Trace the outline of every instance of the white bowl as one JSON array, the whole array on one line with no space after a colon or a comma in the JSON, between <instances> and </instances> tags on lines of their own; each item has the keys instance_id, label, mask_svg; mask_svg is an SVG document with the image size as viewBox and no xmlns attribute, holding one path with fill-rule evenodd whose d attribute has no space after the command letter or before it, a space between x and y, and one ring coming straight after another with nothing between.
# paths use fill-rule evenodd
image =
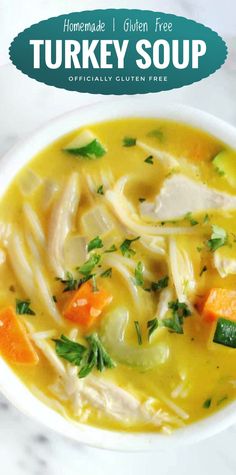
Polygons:
<instances>
[{"instance_id":1,"label":"white bowl","mask_svg":"<svg viewBox=\"0 0 236 475\"><path fill-rule=\"evenodd\" d=\"M0 357L0 390L18 409L54 430L79 442L96 447L119 450L131 451L167 449L196 442L220 432L236 422L236 402L233 402L216 413L200 421L181 429L176 430L171 436L166 436L156 433L133 433L110 431L96 428L86 425L75 423L66 419L37 399L17 377L8 365ZM147 117L171 119L189 124L198 127L215 136L230 146L236 149L236 129L223 121L202 111L185 106L175 105L164 107L160 105L157 98L152 96L147 96L140 98L124 99L119 101L100 103L75 110L60 117L50 122L28 138L17 145L0 160L0 191L4 193L14 176L32 157L46 146L61 136L81 126L106 120L127 117Z\"/></svg>"}]
</instances>

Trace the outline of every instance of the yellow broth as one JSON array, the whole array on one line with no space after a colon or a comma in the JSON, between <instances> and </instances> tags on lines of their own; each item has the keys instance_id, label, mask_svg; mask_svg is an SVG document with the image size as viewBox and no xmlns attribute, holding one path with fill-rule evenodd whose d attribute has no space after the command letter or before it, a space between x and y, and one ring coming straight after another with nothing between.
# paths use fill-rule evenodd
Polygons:
<instances>
[{"instance_id":1,"label":"yellow broth","mask_svg":"<svg viewBox=\"0 0 236 475\"><path fill-rule=\"evenodd\" d=\"M140 118L119 120L92 125L88 128L108 150L101 159L89 160L74 156L63 150L70 141L78 135L78 130L60 138L36 155L17 175L0 202L0 222L12 223L24 233L23 202L29 202L37 214L47 237L51 207L45 212L42 205L45 192L44 182L51 180L62 187L73 171L79 172L82 190L75 226L80 232L80 219L84 212L96 204L104 203L104 196L91 197L84 175L88 174L96 178L103 171L111 170L115 181L124 175L132 177L126 189L127 198L138 208L140 196L151 201L159 191L167 175L155 159L153 164L146 163L147 154L139 146L123 147L123 139L127 136L137 138L180 159L185 156L187 163L195 165L202 182L213 188L230 193L236 193L225 177L217 173L212 164L212 160L225 146L218 140L201 131L180 123L162 120ZM173 333L164 328L149 343L147 337L147 321L153 319L160 294L147 292L139 289L140 307L138 312L134 307L130 294L122 277L115 271L110 279L98 279L98 283L112 292L113 300L98 320L96 331L100 332L107 315L121 305L129 309L130 315L126 338L132 345L138 345L134 323L135 319L139 321L145 347L160 339L168 344L171 357L162 365L145 370L118 363L115 369L105 370L100 376L131 392L142 403L154 397L154 409L161 408L175 416L164 399L171 400L188 414L187 424L207 416L235 398L236 384L236 350L212 343L212 326L204 322L198 314L187 318L184 323L184 334ZM211 287L235 288L235 277L231 275L222 279L212 264L212 257L203 242L209 237L211 223L217 224L231 233L235 233L236 211L225 213L209 212L210 223L203 225L205 213L196 216L201 231L192 237L182 236L177 238L192 258L197 284L197 295L204 295ZM25 294L17 280L8 259L0 267L1 288L0 293L0 308L11 305L15 306L15 299L29 298L36 316L19 316L23 321L32 323L35 331L56 330L56 335L68 334L75 324L64 318L62 328L41 308L36 300ZM14 365L13 369L19 378L33 391L37 388L50 399L53 407L57 398L50 388L56 378L55 372L38 348L39 362L35 367ZM86 422L93 425L114 429L147 431L160 430L147 423L131 425L115 421L90 405ZM133 257L135 263L141 261L156 275L156 281L168 273L166 258L154 257L137 241L131 246L137 252ZM19 185L28 168L42 178L42 184L30 196L24 197ZM60 299L64 288L48 265L47 253L45 249L42 256L51 293ZM130 234L118 226L117 231L108 237L109 246L114 242L118 245ZM85 419L74 414L72 402L60 400L66 416L79 421ZM173 392L181 383L183 374L185 378L184 383L186 394L182 393L173 398ZM232 238L231 247L224 250L235 256L236 244ZM153 130L161 130L161 139L149 134ZM86 332L78 326L82 342ZM203 407L207 399L211 400L210 408ZM207 271L200 276L203 265L207 265ZM188 168L182 172L188 175Z\"/></svg>"}]
</instances>

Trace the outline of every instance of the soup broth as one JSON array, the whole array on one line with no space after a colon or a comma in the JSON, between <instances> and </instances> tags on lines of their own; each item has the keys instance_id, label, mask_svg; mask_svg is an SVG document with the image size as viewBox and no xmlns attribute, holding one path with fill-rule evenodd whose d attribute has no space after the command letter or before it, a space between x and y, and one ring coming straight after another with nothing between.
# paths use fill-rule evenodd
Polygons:
<instances>
[{"instance_id":1,"label":"soup broth","mask_svg":"<svg viewBox=\"0 0 236 475\"><path fill-rule=\"evenodd\" d=\"M110 429L140 431L161 431L166 433L207 416L235 398L236 386L236 293L235 289L236 259L236 153L215 138L188 125L165 120L141 119L117 120L88 126L62 137L37 154L17 175L0 201L0 324L0 352L18 376L38 398L75 421Z\"/></svg>"}]
</instances>

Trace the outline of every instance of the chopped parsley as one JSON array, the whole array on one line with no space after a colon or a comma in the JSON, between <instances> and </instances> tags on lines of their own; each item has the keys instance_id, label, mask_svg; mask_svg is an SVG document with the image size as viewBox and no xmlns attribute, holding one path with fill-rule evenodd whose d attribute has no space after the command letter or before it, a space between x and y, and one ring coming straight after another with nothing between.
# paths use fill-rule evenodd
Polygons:
<instances>
[{"instance_id":1,"label":"chopped parsley","mask_svg":"<svg viewBox=\"0 0 236 475\"><path fill-rule=\"evenodd\" d=\"M151 320L150 319L147 323L148 335L148 339L149 341L152 334L153 334L158 327L158 320L159 319L155 318Z\"/></svg>"},{"instance_id":2,"label":"chopped parsley","mask_svg":"<svg viewBox=\"0 0 236 475\"><path fill-rule=\"evenodd\" d=\"M103 243L101 238L98 236L97 236L89 242L87 248L88 252L92 251L92 250L101 248L103 247Z\"/></svg>"},{"instance_id":3,"label":"chopped parsley","mask_svg":"<svg viewBox=\"0 0 236 475\"><path fill-rule=\"evenodd\" d=\"M136 266L135 271L135 285L138 286L143 286L144 284L144 276L143 278L144 267L143 263L140 261L139 261Z\"/></svg>"},{"instance_id":4,"label":"chopped parsley","mask_svg":"<svg viewBox=\"0 0 236 475\"><path fill-rule=\"evenodd\" d=\"M74 278L74 277L71 272L66 272L66 276L64 279L57 277L56 280L58 280L65 285L65 287L63 291L64 292L76 290L78 285L78 280Z\"/></svg>"},{"instance_id":5,"label":"chopped parsley","mask_svg":"<svg viewBox=\"0 0 236 475\"><path fill-rule=\"evenodd\" d=\"M139 200L140 203L142 203L146 201L146 198L144 198L140 197Z\"/></svg>"},{"instance_id":6,"label":"chopped parsley","mask_svg":"<svg viewBox=\"0 0 236 475\"><path fill-rule=\"evenodd\" d=\"M212 225L212 231L211 238L207 241L207 245L211 252L213 252L226 244L228 239L228 235L226 231L222 228L216 225Z\"/></svg>"},{"instance_id":7,"label":"chopped parsley","mask_svg":"<svg viewBox=\"0 0 236 475\"><path fill-rule=\"evenodd\" d=\"M104 278L112 277L112 268L108 268L108 269L101 273L100 276Z\"/></svg>"},{"instance_id":8,"label":"chopped parsley","mask_svg":"<svg viewBox=\"0 0 236 475\"><path fill-rule=\"evenodd\" d=\"M104 192L103 185L100 185L97 189L97 194L104 195Z\"/></svg>"},{"instance_id":9,"label":"chopped parsley","mask_svg":"<svg viewBox=\"0 0 236 475\"><path fill-rule=\"evenodd\" d=\"M203 223L205 224L209 223L210 219L209 215L207 214L206 214L203 219Z\"/></svg>"},{"instance_id":10,"label":"chopped parsley","mask_svg":"<svg viewBox=\"0 0 236 475\"><path fill-rule=\"evenodd\" d=\"M117 248L114 243L113 245L110 245L112 246L103 252L107 253L111 253L117 251Z\"/></svg>"},{"instance_id":11,"label":"chopped parsley","mask_svg":"<svg viewBox=\"0 0 236 475\"><path fill-rule=\"evenodd\" d=\"M106 151L102 144L96 139L95 139L86 145L82 147L76 148L65 149L66 151L67 152L73 155L82 157L91 160L97 159L102 157L106 152Z\"/></svg>"},{"instance_id":12,"label":"chopped parsley","mask_svg":"<svg viewBox=\"0 0 236 475\"><path fill-rule=\"evenodd\" d=\"M151 285L151 290L155 292L165 288L168 286L169 278L168 276L164 276L164 277L160 279L156 282L152 282Z\"/></svg>"},{"instance_id":13,"label":"chopped parsley","mask_svg":"<svg viewBox=\"0 0 236 475\"><path fill-rule=\"evenodd\" d=\"M142 343L142 335L140 325L138 321L134 321L135 329L137 334L138 344L141 345Z\"/></svg>"},{"instance_id":14,"label":"chopped parsley","mask_svg":"<svg viewBox=\"0 0 236 475\"><path fill-rule=\"evenodd\" d=\"M120 246L120 250L123 256L130 258L131 256L135 255L135 251L131 248L132 243L140 239L140 236L139 236L135 238L130 240L131 239L125 239L121 245Z\"/></svg>"},{"instance_id":15,"label":"chopped parsley","mask_svg":"<svg viewBox=\"0 0 236 475\"><path fill-rule=\"evenodd\" d=\"M57 302L57 298L54 294L52 297L52 299L56 304Z\"/></svg>"},{"instance_id":16,"label":"chopped parsley","mask_svg":"<svg viewBox=\"0 0 236 475\"><path fill-rule=\"evenodd\" d=\"M131 147L136 145L136 138L126 136L126 137L123 138L123 147Z\"/></svg>"},{"instance_id":17,"label":"chopped parsley","mask_svg":"<svg viewBox=\"0 0 236 475\"><path fill-rule=\"evenodd\" d=\"M16 299L16 313L20 315L35 315L35 313L30 307L30 300L22 300Z\"/></svg>"},{"instance_id":18,"label":"chopped parsley","mask_svg":"<svg viewBox=\"0 0 236 475\"><path fill-rule=\"evenodd\" d=\"M60 339L56 339L52 340L56 343L56 352L59 357L63 358L69 362L76 366L80 366L80 370L78 374L79 377L82 378L86 377L95 367L100 372L107 368L114 368L115 364L109 355L106 351L98 335L95 333L85 338L87 342L87 347L69 339L65 336L61 335Z\"/></svg>"},{"instance_id":19,"label":"chopped parsley","mask_svg":"<svg viewBox=\"0 0 236 475\"><path fill-rule=\"evenodd\" d=\"M99 263L101 259L101 255L96 254L92 254L88 260L81 266L78 269L81 274L85 276L86 276L90 275L95 266L97 266Z\"/></svg>"},{"instance_id":20,"label":"chopped parsley","mask_svg":"<svg viewBox=\"0 0 236 475\"><path fill-rule=\"evenodd\" d=\"M151 131L147 134L148 137L152 137L156 138L161 142L163 142L164 138L164 134L161 128L157 129L155 129Z\"/></svg>"},{"instance_id":21,"label":"chopped parsley","mask_svg":"<svg viewBox=\"0 0 236 475\"><path fill-rule=\"evenodd\" d=\"M195 226L195 225L199 224L199 222L195 220L192 216L192 214L193 213L189 212L185 215L184 219L189 221L191 226Z\"/></svg>"},{"instance_id":22,"label":"chopped parsley","mask_svg":"<svg viewBox=\"0 0 236 475\"><path fill-rule=\"evenodd\" d=\"M65 289L64 287L63 293L68 291L72 291L77 289L84 283L93 278L94 275L93 274L89 274L80 279L75 279L71 273L70 272L66 272L66 277L67 278L63 279L57 277L56 280L60 281L61 283L65 284Z\"/></svg>"},{"instance_id":23,"label":"chopped parsley","mask_svg":"<svg viewBox=\"0 0 236 475\"><path fill-rule=\"evenodd\" d=\"M205 400L202 407L206 409L210 408L212 402L211 398L209 398Z\"/></svg>"},{"instance_id":24,"label":"chopped parsley","mask_svg":"<svg viewBox=\"0 0 236 475\"><path fill-rule=\"evenodd\" d=\"M172 318L167 318L162 320L162 324L166 327L171 331L176 333L183 334L183 327L184 319L190 316L192 314L191 313L186 303L177 301L168 302L168 306L171 311L172 309Z\"/></svg>"},{"instance_id":25,"label":"chopped parsley","mask_svg":"<svg viewBox=\"0 0 236 475\"><path fill-rule=\"evenodd\" d=\"M155 163L153 161L153 156L151 155L147 157L144 161L146 163L151 164Z\"/></svg>"},{"instance_id":26,"label":"chopped parsley","mask_svg":"<svg viewBox=\"0 0 236 475\"><path fill-rule=\"evenodd\" d=\"M228 396L226 395L224 396L217 401L217 405L219 405L226 401L228 398Z\"/></svg>"},{"instance_id":27,"label":"chopped parsley","mask_svg":"<svg viewBox=\"0 0 236 475\"><path fill-rule=\"evenodd\" d=\"M207 271L207 267L208 266L204 265L199 274L200 278L203 274L203 273Z\"/></svg>"}]
</instances>

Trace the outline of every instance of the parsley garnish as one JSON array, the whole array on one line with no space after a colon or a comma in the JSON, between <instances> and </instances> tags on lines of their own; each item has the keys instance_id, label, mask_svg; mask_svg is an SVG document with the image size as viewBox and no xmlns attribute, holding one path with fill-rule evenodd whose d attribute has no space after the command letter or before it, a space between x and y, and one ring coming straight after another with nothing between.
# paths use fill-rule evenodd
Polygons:
<instances>
[{"instance_id":1,"label":"parsley garnish","mask_svg":"<svg viewBox=\"0 0 236 475\"><path fill-rule=\"evenodd\" d=\"M16 313L20 315L35 315L35 313L30 307L30 300L22 300L16 299Z\"/></svg>"},{"instance_id":2,"label":"parsley garnish","mask_svg":"<svg viewBox=\"0 0 236 475\"><path fill-rule=\"evenodd\" d=\"M120 249L122 253L122 255L127 257L129 258L134 255L135 255L135 251L132 249L131 248L131 244L141 238L139 236L135 238L130 240L129 239L125 239L121 245L120 244Z\"/></svg>"},{"instance_id":3,"label":"parsley garnish","mask_svg":"<svg viewBox=\"0 0 236 475\"><path fill-rule=\"evenodd\" d=\"M101 259L101 255L96 254L92 254L88 260L81 266L78 269L80 273L86 276L88 276L94 268L100 261Z\"/></svg>"},{"instance_id":4,"label":"parsley garnish","mask_svg":"<svg viewBox=\"0 0 236 475\"><path fill-rule=\"evenodd\" d=\"M143 271L144 273L144 266L142 262L140 261L139 261L135 269L135 282L136 286L143 286L144 282Z\"/></svg>"},{"instance_id":5,"label":"parsley garnish","mask_svg":"<svg viewBox=\"0 0 236 475\"><path fill-rule=\"evenodd\" d=\"M146 201L146 198L144 198L140 197L139 200L139 202L144 203L142 202Z\"/></svg>"},{"instance_id":6,"label":"parsley garnish","mask_svg":"<svg viewBox=\"0 0 236 475\"><path fill-rule=\"evenodd\" d=\"M180 302L177 300L168 303L168 307L172 310L172 318L163 319L162 322L163 325L173 332L181 334L183 334L183 328L184 318L185 318L191 315L191 313L189 309L185 303L184 302Z\"/></svg>"},{"instance_id":7,"label":"parsley garnish","mask_svg":"<svg viewBox=\"0 0 236 475\"><path fill-rule=\"evenodd\" d=\"M52 297L52 299L56 304L57 302L57 298L54 294Z\"/></svg>"},{"instance_id":8,"label":"parsley garnish","mask_svg":"<svg viewBox=\"0 0 236 475\"><path fill-rule=\"evenodd\" d=\"M147 136L156 138L161 142L163 142L164 136L164 134L162 130L160 129L155 129L151 131L147 134Z\"/></svg>"},{"instance_id":9,"label":"parsley garnish","mask_svg":"<svg viewBox=\"0 0 236 475\"><path fill-rule=\"evenodd\" d=\"M216 225L212 225L212 231L211 238L207 241L207 245L209 248L211 252L213 252L219 248L223 246L227 243L228 236L226 231L222 228Z\"/></svg>"},{"instance_id":10,"label":"parsley garnish","mask_svg":"<svg viewBox=\"0 0 236 475\"><path fill-rule=\"evenodd\" d=\"M135 146L136 144L136 138L126 136L126 137L123 138L123 145L124 147L128 147Z\"/></svg>"},{"instance_id":11,"label":"parsley garnish","mask_svg":"<svg viewBox=\"0 0 236 475\"><path fill-rule=\"evenodd\" d=\"M191 225L191 226L195 226L195 225L199 224L198 221L197 221L192 217L192 213L190 212L189 212L185 215L184 219L189 221Z\"/></svg>"},{"instance_id":12,"label":"parsley garnish","mask_svg":"<svg viewBox=\"0 0 236 475\"><path fill-rule=\"evenodd\" d=\"M101 158L106 152L106 151L102 144L96 139L95 139L86 145L82 147L70 149L65 149L66 151L67 152L76 156L78 156L89 159L90 160Z\"/></svg>"},{"instance_id":13,"label":"parsley garnish","mask_svg":"<svg viewBox=\"0 0 236 475\"><path fill-rule=\"evenodd\" d=\"M155 163L153 161L153 156L151 155L147 157L144 161L146 163L151 164Z\"/></svg>"},{"instance_id":14,"label":"parsley garnish","mask_svg":"<svg viewBox=\"0 0 236 475\"><path fill-rule=\"evenodd\" d=\"M210 218L208 214L207 213L204 217L203 222L205 224L207 224L209 222Z\"/></svg>"},{"instance_id":15,"label":"parsley garnish","mask_svg":"<svg viewBox=\"0 0 236 475\"><path fill-rule=\"evenodd\" d=\"M203 274L203 273L207 271L207 267L208 266L204 265L200 272L199 276L201 277Z\"/></svg>"},{"instance_id":16,"label":"parsley garnish","mask_svg":"<svg viewBox=\"0 0 236 475\"><path fill-rule=\"evenodd\" d=\"M111 253L117 251L117 248L114 243L110 248L104 251L106 253Z\"/></svg>"},{"instance_id":17,"label":"parsley garnish","mask_svg":"<svg viewBox=\"0 0 236 475\"><path fill-rule=\"evenodd\" d=\"M89 252L93 250L94 249L98 249L103 247L103 243L101 238L98 236L97 236L89 242L87 247L88 251Z\"/></svg>"},{"instance_id":18,"label":"parsley garnish","mask_svg":"<svg viewBox=\"0 0 236 475\"><path fill-rule=\"evenodd\" d=\"M73 275L71 273L67 272L66 275L66 279L62 279L57 277L56 280L57 280L66 285L66 286L63 291L64 292L65 292L78 289L82 284L93 278L93 274L89 274L80 279L74 279Z\"/></svg>"},{"instance_id":19,"label":"parsley garnish","mask_svg":"<svg viewBox=\"0 0 236 475\"><path fill-rule=\"evenodd\" d=\"M210 408L212 400L211 399L210 397L208 400L207 398L204 402L202 407L206 409Z\"/></svg>"},{"instance_id":20,"label":"parsley garnish","mask_svg":"<svg viewBox=\"0 0 236 475\"><path fill-rule=\"evenodd\" d=\"M112 268L108 268L108 269L101 273L100 276L105 278L113 276L112 275Z\"/></svg>"},{"instance_id":21,"label":"parsley garnish","mask_svg":"<svg viewBox=\"0 0 236 475\"><path fill-rule=\"evenodd\" d=\"M97 189L97 194L104 195L104 192L103 185L100 185Z\"/></svg>"},{"instance_id":22,"label":"parsley garnish","mask_svg":"<svg viewBox=\"0 0 236 475\"><path fill-rule=\"evenodd\" d=\"M151 320L150 319L147 323L148 335L148 339L149 341L151 336L158 327L158 320L159 319L155 318Z\"/></svg>"},{"instance_id":23,"label":"parsley garnish","mask_svg":"<svg viewBox=\"0 0 236 475\"><path fill-rule=\"evenodd\" d=\"M82 378L86 377L95 367L100 372L107 368L111 368L115 367L115 364L109 355L106 351L98 335L95 333L85 338L88 345L87 347L76 342L73 342L63 335L62 334L60 339L56 339L52 340L56 343L56 351L57 355L65 359L76 366L80 366L80 370L78 374L79 377Z\"/></svg>"},{"instance_id":24,"label":"parsley garnish","mask_svg":"<svg viewBox=\"0 0 236 475\"><path fill-rule=\"evenodd\" d=\"M135 329L137 334L138 344L141 345L142 343L142 335L140 325L138 321L134 321Z\"/></svg>"},{"instance_id":25,"label":"parsley garnish","mask_svg":"<svg viewBox=\"0 0 236 475\"><path fill-rule=\"evenodd\" d=\"M65 284L65 287L63 291L64 292L76 290L77 286L78 286L78 282L70 272L66 272L66 276L64 279L57 277L56 280L58 280L62 283Z\"/></svg>"},{"instance_id":26,"label":"parsley garnish","mask_svg":"<svg viewBox=\"0 0 236 475\"><path fill-rule=\"evenodd\" d=\"M168 286L169 278L170 277L166 276L160 279L156 282L152 282L151 285L151 290L155 292L165 288Z\"/></svg>"}]
</instances>

